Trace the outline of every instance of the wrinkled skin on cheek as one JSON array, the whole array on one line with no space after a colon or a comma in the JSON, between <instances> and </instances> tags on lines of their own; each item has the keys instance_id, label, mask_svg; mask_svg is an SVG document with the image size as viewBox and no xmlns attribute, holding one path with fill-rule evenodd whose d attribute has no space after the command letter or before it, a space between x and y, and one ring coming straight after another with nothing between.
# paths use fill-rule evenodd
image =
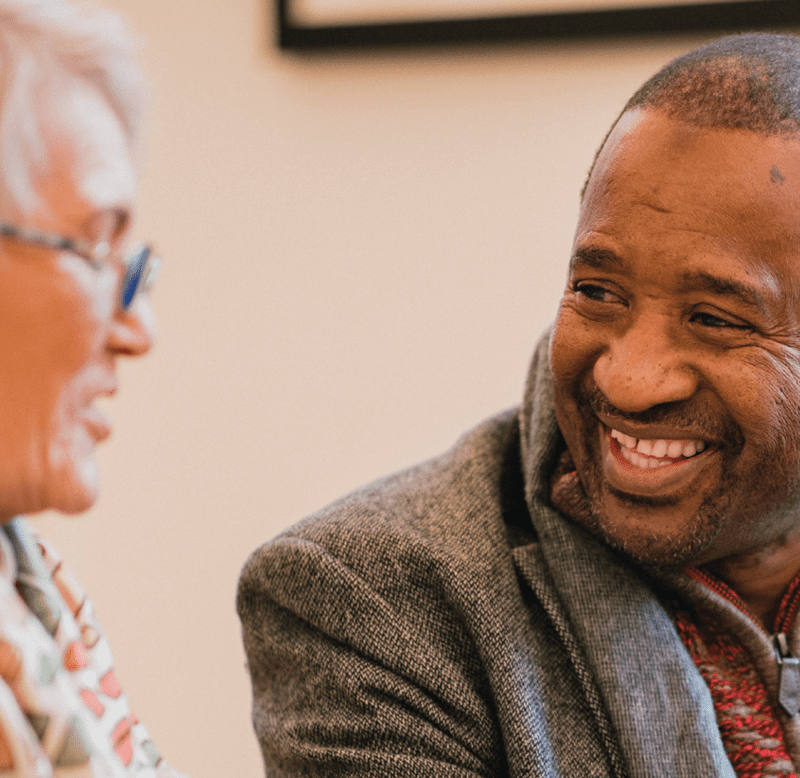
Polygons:
<instances>
[{"instance_id":1,"label":"wrinkled skin on cheek","mask_svg":"<svg viewBox=\"0 0 800 778\"><path fill-rule=\"evenodd\" d=\"M62 259L23 255L19 258L0 255L0 273L4 281L0 311L0 361L15 378L3 382L0 392L0 446L4 475L0 511L5 514L21 511L30 512L54 505L68 512L86 509L95 499L98 480L94 450L96 443L81 420L93 392L111 384L112 361L104 352L104 324L113 310L111 290L102 289L108 283L79 259L66 257ZM38 259L40 265L30 267Z\"/></svg>"},{"instance_id":2,"label":"wrinkled skin on cheek","mask_svg":"<svg viewBox=\"0 0 800 778\"><path fill-rule=\"evenodd\" d=\"M739 380L733 384L725 380L732 370L707 370L721 397L702 390L681 402L661 404L640 412L624 412L612 405L592 381L593 357L582 363L578 358L581 353L596 354L591 333L568 307L563 305L550 343L557 417L588 500L588 511L575 518L607 543L642 562L669 565L708 561L785 537L796 528L800 498L800 361L783 352L774 354L762 348L737 357L733 371ZM634 424L704 430L709 437L721 442L716 465L698 488L672 495L654 497L621 493L608 484L604 475L601 435L605 434L598 417L623 419ZM762 376L770 376L771 391L767 391Z\"/></svg>"},{"instance_id":3,"label":"wrinkled skin on cheek","mask_svg":"<svg viewBox=\"0 0 800 778\"><path fill-rule=\"evenodd\" d=\"M780 538L796 527L800 485L800 402L786 388L800 387L800 364L783 354L774 355L764 350L755 351L735 365L740 381L730 387L730 395L719 398L702 391L683 402L662 405L637 413L622 413L591 382L591 359L587 368L570 358L577 344L568 308L560 317L551 344L557 414L592 509L583 519L589 529L612 545L645 562L676 564L746 549L761 538ZM714 475L701 490L673 497L655 498L620 494L604 481L599 414L627 419L639 424L653 424L706 430L709 436L723 442ZM751 411L734 416L725 409L735 404ZM774 391L765 391L762 377L770 374ZM711 376L724 386L724 375ZM566 366L561 361L565 355L570 360Z\"/></svg>"}]
</instances>

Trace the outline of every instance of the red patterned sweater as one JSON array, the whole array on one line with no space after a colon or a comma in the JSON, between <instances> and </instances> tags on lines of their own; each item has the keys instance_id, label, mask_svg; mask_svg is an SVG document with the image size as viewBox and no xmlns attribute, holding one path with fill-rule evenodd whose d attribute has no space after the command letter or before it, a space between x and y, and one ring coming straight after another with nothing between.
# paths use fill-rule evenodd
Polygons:
<instances>
[{"instance_id":1,"label":"red patterned sweater","mask_svg":"<svg viewBox=\"0 0 800 778\"><path fill-rule=\"evenodd\" d=\"M796 717L797 710L789 703L789 710L779 712L780 700L771 700L767 687L745 646L720 621L703 614L703 608L693 607L691 593L693 586L684 587L684 596L671 601L668 605L673 614L678 632L710 690L723 743L737 775L741 778L759 778L763 776L797 777L797 771L787 748L782 720L789 716ZM799 676L791 656L782 674L780 654L790 653L789 643L800 604L800 574L792 582L782 600L774 627L776 651L774 659L780 678L785 672L784 688ZM737 594L722 581L709 573L698 569L687 569L686 575L704 587L708 593L729 602L755 626L757 621ZM704 598L702 590L694 590Z\"/></svg>"}]
</instances>

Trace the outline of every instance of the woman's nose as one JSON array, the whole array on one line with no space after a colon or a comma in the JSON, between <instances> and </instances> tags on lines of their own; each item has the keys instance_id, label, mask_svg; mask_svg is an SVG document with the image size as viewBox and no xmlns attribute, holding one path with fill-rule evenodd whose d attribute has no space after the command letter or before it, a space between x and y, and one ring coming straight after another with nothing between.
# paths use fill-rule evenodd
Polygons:
<instances>
[{"instance_id":1,"label":"woman's nose","mask_svg":"<svg viewBox=\"0 0 800 778\"><path fill-rule=\"evenodd\" d=\"M152 348L155 336L156 321L149 294L143 293L137 295L129 307L125 309L119 306L113 318L109 335L109 346L115 353L130 356L143 356Z\"/></svg>"}]
</instances>

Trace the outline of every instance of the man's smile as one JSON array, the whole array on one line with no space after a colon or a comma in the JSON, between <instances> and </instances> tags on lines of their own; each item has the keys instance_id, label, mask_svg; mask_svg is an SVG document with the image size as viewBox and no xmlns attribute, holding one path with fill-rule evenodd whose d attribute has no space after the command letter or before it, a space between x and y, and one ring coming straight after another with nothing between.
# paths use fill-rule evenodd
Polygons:
<instances>
[{"instance_id":1,"label":"man's smile","mask_svg":"<svg viewBox=\"0 0 800 778\"><path fill-rule=\"evenodd\" d=\"M605 480L615 490L639 496L672 496L690 486L712 461L720 449L700 439L682 438L637 438L601 423L600 439Z\"/></svg>"},{"instance_id":2,"label":"man's smile","mask_svg":"<svg viewBox=\"0 0 800 778\"><path fill-rule=\"evenodd\" d=\"M691 458L706 448L705 442L701 440L683 439L667 439L663 438L649 439L633 437L615 429L611 429L611 437L619 442L622 455L629 462L641 468L651 468L665 466L685 458Z\"/></svg>"}]
</instances>

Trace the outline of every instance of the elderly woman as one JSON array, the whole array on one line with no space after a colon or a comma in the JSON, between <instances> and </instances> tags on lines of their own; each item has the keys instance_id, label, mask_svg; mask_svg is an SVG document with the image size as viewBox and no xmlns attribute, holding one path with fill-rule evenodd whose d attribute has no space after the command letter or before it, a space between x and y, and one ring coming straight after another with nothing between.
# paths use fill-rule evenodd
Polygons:
<instances>
[{"instance_id":1,"label":"elderly woman","mask_svg":"<svg viewBox=\"0 0 800 778\"><path fill-rule=\"evenodd\" d=\"M89 603L49 545L33 535L22 515L50 509L73 513L91 507L99 490L95 446L109 436L111 425L94 401L116 392L118 358L142 356L152 347L153 321L147 291L158 263L148 246L129 252L128 236L137 184L136 153L141 122L143 85L126 33L116 16L97 10L80 9L62 0L0 0L0 463L0 773L4 776L137 776L141 778L177 776L160 757L144 729L131 714L116 678L110 651Z\"/></svg>"}]
</instances>

